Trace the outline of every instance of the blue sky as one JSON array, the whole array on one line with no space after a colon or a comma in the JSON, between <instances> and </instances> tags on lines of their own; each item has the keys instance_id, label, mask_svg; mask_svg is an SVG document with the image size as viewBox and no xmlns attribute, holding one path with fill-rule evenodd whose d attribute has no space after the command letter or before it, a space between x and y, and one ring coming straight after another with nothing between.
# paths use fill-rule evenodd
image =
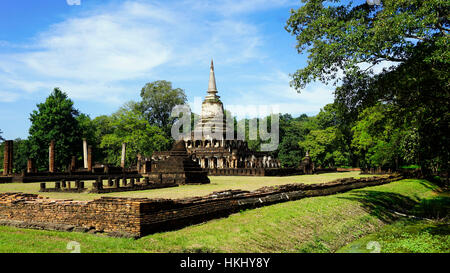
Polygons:
<instances>
[{"instance_id":1,"label":"blue sky","mask_svg":"<svg viewBox=\"0 0 450 273\"><path fill-rule=\"evenodd\" d=\"M81 0L81 5L67 5L71 0L5 0L1 2L0 17L0 127L6 139L27 138L30 123L28 119L30 113L47 97L54 87L61 87L75 103L75 107L93 118L103 114L111 114L127 101L139 99L139 92L145 83L157 80L169 80L176 87L184 88L190 104L205 96L208 83L210 59L214 59L217 87L225 107L269 105L276 105L282 113L290 113L296 116L302 113L315 114L326 104L333 101L333 87L317 83L310 84L300 95L289 87L289 74L306 65L306 56L297 54L294 38L284 28L291 8L298 8L300 1L278 0L210 1L206 0L156 1Z\"/></svg>"}]
</instances>

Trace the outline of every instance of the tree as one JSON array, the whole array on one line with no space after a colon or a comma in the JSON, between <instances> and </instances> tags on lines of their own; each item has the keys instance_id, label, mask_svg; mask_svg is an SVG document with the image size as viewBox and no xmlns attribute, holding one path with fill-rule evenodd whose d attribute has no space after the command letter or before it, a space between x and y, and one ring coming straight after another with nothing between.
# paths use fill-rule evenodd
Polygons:
<instances>
[{"instance_id":1,"label":"tree","mask_svg":"<svg viewBox=\"0 0 450 273\"><path fill-rule=\"evenodd\" d=\"M299 146L299 142L303 140L308 133L313 129L315 129L317 125L311 122L311 118L306 115L302 115L297 118L293 118L290 114L280 115L280 141L279 148L277 152L277 156L280 162L283 167L289 167L293 168L298 167L302 159L306 152L303 148Z\"/></svg>"},{"instance_id":2,"label":"tree","mask_svg":"<svg viewBox=\"0 0 450 273\"><path fill-rule=\"evenodd\" d=\"M1 129L0 130L0 141L4 141L4 138L2 136L3 133Z\"/></svg>"},{"instance_id":3,"label":"tree","mask_svg":"<svg viewBox=\"0 0 450 273\"><path fill-rule=\"evenodd\" d=\"M389 111L392 111L392 106L384 104L378 104L364 110L360 115L358 121L352 129L354 136L352 143L352 145L360 156L361 161L363 167L398 167L399 161L403 159L404 154L400 149L402 146L402 142L408 132L405 128L399 127L395 127L394 124L390 118Z\"/></svg>"},{"instance_id":4,"label":"tree","mask_svg":"<svg viewBox=\"0 0 450 273\"><path fill-rule=\"evenodd\" d=\"M171 127L173 120L170 116L172 109L177 105L185 104L187 99L183 89L177 88L172 88L172 83L163 80L147 83L142 89L140 95L142 99L139 106L142 112L150 124L162 128L167 134L169 136Z\"/></svg>"},{"instance_id":5,"label":"tree","mask_svg":"<svg viewBox=\"0 0 450 273\"><path fill-rule=\"evenodd\" d=\"M448 20L450 3L444 0L384 0L381 5L368 5L365 0L361 0L358 5L344 4L337 0L324 1L320 0L301 0L305 4L296 11L291 11L291 15L287 22L286 30L297 37L297 49L299 53L308 52L308 65L295 73L292 84L299 90L313 80L319 80L326 83L339 80L339 73L343 72L343 76L356 75L362 64L374 65L386 61L399 63L406 62L420 44L429 44L433 49L424 61L430 64L449 63L450 55L448 39L450 29Z\"/></svg>"},{"instance_id":6,"label":"tree","mask_svg":"<svg viewBox=\"0 0 450 273\"><path fill-rule=\"evenodd\" d=\"M101 138L98 132L97 124L91 119L89 115L87 115L82 113L76 117L77 121L79 125L80 129L79 133L80 137L86 139L88 145L92 146L92 152L93 162L99 161L103 161L104 157L104 151L100 148ZM78 161L82 161L82 154L80 153L77 159Z\"/></svg>"},{"instance_id":7,"label":"tree","mask_svg":"<svg viewBox=\"0 0 450 273\"><path fill-rule=\"evenodd\" d=\"M144 157L150 157L154 151L158 151L165 150L169 148L170 143L164 133L159 127L151 125L138 109L133 107L134 103L128 103L112 115L108 124L111 129L110 132L102 136L100 147L103 148L106 154L106 162L111 164L120 165L122 143L127 143L126 156L126 166L130 166L135 164L137 159L137 155L140 154Z\"/></svg>"},{"instance_id":8,"label":"tree","mask_svg":"<svg viewBox=\"0 0 450 273\"><path fill-rule=\"evenodd\" d=\"M80 128L76 118L80 114L73 106L73 102L68 97L66 93L62 92L59 88L55 88L45 102L37 105L38 109L33 111L30 115L31 126L29 132L30 157L34 158L38 167L42 170L48 169L48 153L49 145L51 140L55 140L55 166L60 169L67 166L70 162L71 156L81 153L81 145Z\"/></svg>"},{"instance_id":9,"label":"tree","mask_svg":"<svg viewBox=\"0 0 450 273\"><path fill-rule=\"evenodd\" d=\"M324 167L347 166L351 164L351 160L349 147L346 132L345 133L347 120L342 118L340 109L337 104L333 103L324 106L316 116L310 118L310 129L298 143L300 148L305 151L309 151L311 158L316 165Z\"/></svg>"},{"instance_id":10,"label":"tree","mask_svg":"<svg viewBox=\"0 0 450 273\"><path fill-rule=\"evenodd\" d=\"M441 0L383 0L382 5L372 6L363 1L358 4L342 4L337 0L330 1L304 0L304 5L292 14L287 23L286 29L297 37L299 53L308 52L308 65L294 73L292 84L298 91L313 80L319 80L325 83L343 83L335 90L336 102L340 105L345 105L354 116L362 113L366 108L375 106L380 102L391 105L392 111L385 112L392 127L417 132L418 148L418 160L423 169L449 169L449 141L446 133L449 129L450 119L448 111L450 101L449 76L450 45L449 40L449 19L450 2ZM390 62L391 66L376 75L371 68L375 65L385 61ZM375 144L376 150L389 152L388 142ZM376 156L371 158L381 164L381 160L375 160Z\"/></svg>"},{"instance_id":11,"label":"tree","mask_svg":"<svg viewBox=\"0 0 450 273\"><path fill-rule=\"evenodd\" d=\"M14 144L13 157L14 163L13 165L15 172L20 172L26 170L27 166L27 162L29 157L29 149L30 145L28 140L18 138L14 140Z\"/></svg>"}]
</instances>

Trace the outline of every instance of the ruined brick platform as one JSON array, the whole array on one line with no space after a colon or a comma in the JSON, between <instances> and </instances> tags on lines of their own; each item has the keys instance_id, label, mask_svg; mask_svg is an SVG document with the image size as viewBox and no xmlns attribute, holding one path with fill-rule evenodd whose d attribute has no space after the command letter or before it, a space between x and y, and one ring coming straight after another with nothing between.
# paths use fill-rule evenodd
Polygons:
<instances>
[{"instance_id":1,"label":"ruined brick platform","mask_svg":"<svg viewBox=\"0 0 450 273\"><path fill-rule=\"evenodd\" d=\"M252 192L247 191L235 190L216 192L206 196L180 199L159 199L104 197L91 201L79 201L46 199L35 194L13 193L6 193L0 194L0 224L32 228L72 231L104 232L113 236L139 237L156 232L172 230L212 219L226 216L244 209L254 208L308 197L329 195L354 189L384 184L402 179L401 175L386 175L382 176L356 179L352 178L339 179L328 183L306 185L302 184L291 184L261 188Z\"/></svg>"}]
</instances>

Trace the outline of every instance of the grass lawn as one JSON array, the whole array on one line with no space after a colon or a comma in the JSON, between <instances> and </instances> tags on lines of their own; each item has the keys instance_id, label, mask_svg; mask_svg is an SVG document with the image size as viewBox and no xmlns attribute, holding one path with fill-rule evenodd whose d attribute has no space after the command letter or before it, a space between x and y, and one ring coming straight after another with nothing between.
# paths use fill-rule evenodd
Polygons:
<instances>
[{"instance_id":1,"label":"grass lawn","mask_svg":"<svg viewBox=\"0 0 450 273\"><path fill-rule=\"evenodd\" d=\"M219 219L173 231L149 235L137 240L71 232L43 231L0 226L0 252L70 252L66 248L68 241L80 242L81 252L334 252L354 241L372 233L376 232L399 219L390 212L393 210L401 212L412 211L426 200L434 200L437 196L435 191L438 187L425 180L408 179L378 186L354 190L345 193L327 196L308 198L264 207L233 214L226 218ZM432 239L448 241L449 232L445 230ZM384 248L396 252L399 248ZM419 244L428 237L420 237ZM225 180L231 178L223 177L216 177ZM430 231L428 236L436 236ZM446 251L440 247L438 251Z\"/></svg>"},{"instance_id":2,"label":"grass lawn","mask_svg":"<svg viewBox=\"0 0 450 273\"><path fill-rule=\"evenodd\" d=\"M345 246L337 251L339 253L368 253L376 251L376 253L450 253L450 227L449 223L444 223L436 221L402 219L390 225L386 225L379 231L373 234L368 235ZM375 248L375 244L379 246Z\"/></svg>"},{"instance_id":3,"label":"grass lawn","mask_svg":"<svg viewBox=\"0 0 450 273\"><path fill-rule=\"evenodd\" d=\"M341 253L366 253L370 252L393 253L450 253L450 196L448 192L446 193L440 193L430 198L423 199L408 212L409 217L405 217L389 225L384 226L380 231L365 236L345 246L337 251ZM376 245L376 248L372 247Z\"/></svg>"},{"instance_id":4,"label":"grass lawn","mask_svg":"<svg viewBox=\"0 0 450 273\"><path fill-rule=\"evenodd\" d=\"M17 192L36 193L43 196L59 199L90 200L100 198L100 196L135 197L140 198L146 197L149 198L181 198L186 197L201 196L209 194L215 191L221 191L231 189L239 189L252 191L265 186L270 186L293 183L303 183L307 184L327 182L340 178L351 177L365 177L374 175L359 175L359 172L343 172L341 173L328 173L316 175L305 175L278 177L237 176L209 176L211 183L200 185L185 185L177 187L139 191L99 194L77 193L39 193L39 183L12 183L0 184L0 192ZM93 181L87 181L84 186L90 188ZM54 183L47 183L49 187L54 187ZM72 186L75 184L72 181Z\"/></svg>"}]
</instances>

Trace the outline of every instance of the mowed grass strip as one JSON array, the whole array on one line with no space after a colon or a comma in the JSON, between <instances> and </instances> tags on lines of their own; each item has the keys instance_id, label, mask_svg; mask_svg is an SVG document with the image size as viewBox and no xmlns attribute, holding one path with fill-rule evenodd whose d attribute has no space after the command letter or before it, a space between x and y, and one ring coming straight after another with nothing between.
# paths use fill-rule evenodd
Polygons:
<instances>
[{"instance_id":1,"label":"mowed grass strip","mask_svg":"<svg viewBox=\"0 0 450 273\"><path fill-rule=\"evenodd\" d=\"M433 198L435 186L428 181L408 179L378 186L365 188L329 196L307 198L240 212L225 218L213 220L202 224L187 227L176 231L153 234L137 240L71 232L43 231L0 226L0 252L70 252L66 248L68 241L80 242L81 252L333 252L351 242L376 231L394 219L388 216L386 208L408 208L425 198Z\"/></svg>"},{"instance_id":2,"label":"mowed grass strip","mask_svg":"<svg viewBox=\"0 0 450 273\"><path fill-rule=\"evenodd\" d=\"M17 192L34 193L43 196L56 199L93 200L105 196L145 198L169 198L173 199L186 197L201 196L207 195L215 191L221 191L231 189L238 189L251 191L266 186L273 186L292 183L301 183L308 184L329 182L339 178L356 177L354 178L372 176L374 175L359 175L359 172L343 172L339 173L328 173L316 175L304 175L280 177L237 176L210 176L211 183L199 185L184 185L177 187L137 191L102 194L74 193L39 193L40 183L14 183L0 184L0 192ZM85 187L90 188L93 181L85 181ZM48 181L47 186L49 188L54 187L54 183ZM74 187L74 181L71 186ZM107 183L104 180L104 185Z\"/></svg>"}]
</instances>

